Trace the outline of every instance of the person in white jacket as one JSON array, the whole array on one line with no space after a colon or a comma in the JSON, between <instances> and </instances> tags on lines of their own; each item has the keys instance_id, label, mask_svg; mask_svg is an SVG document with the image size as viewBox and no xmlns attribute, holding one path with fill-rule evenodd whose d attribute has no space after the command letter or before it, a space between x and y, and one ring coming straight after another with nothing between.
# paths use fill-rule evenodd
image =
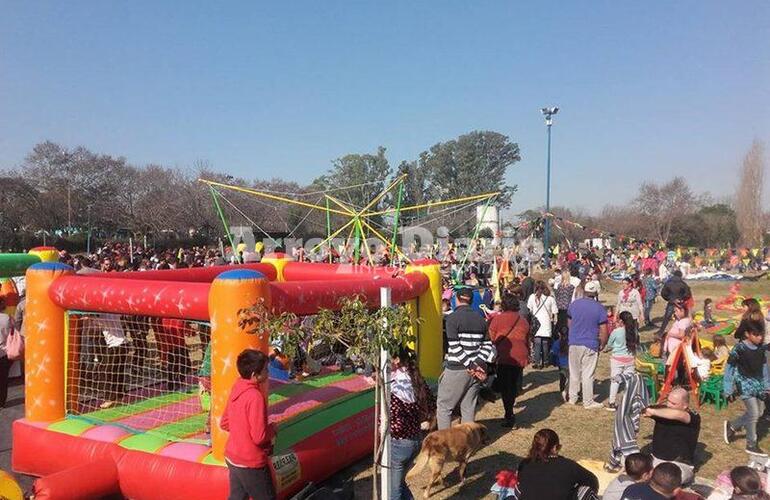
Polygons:
<instances>
[{"instance_id":1,"label":"person in white jacket","mask_svg":"<svg viewBox=\"0 0 770 500\"><path fill-rule=\"evenodd\" d=\"M539 322L539 326L537 330L533 331L534 341L533 352L534 368L543 368L548 359L550 351L550 344L552 336L552 326L556 321L558 313L558 308L555 299L551 296L551 292L546 283L542 281L538 281L535 285L535 291L529 298L527 302L527 306L530 313L530 324L533 324L532 318L536 318Z\"/></svg>"},{"instance_id":2,"label":"person in white jacket","mask_svg":"<svg viewBox=\"0 0 770 500\"><path fill-rule=\"evenodd\" d=\"M624 278L624 287L618 293L618 297L616 309L616 314L618 315L624 311L628 311L633 317L637 324L643 316L644 308L639 290L634 287L634 281L630 278Z\"/></svg>"}]
</instances>

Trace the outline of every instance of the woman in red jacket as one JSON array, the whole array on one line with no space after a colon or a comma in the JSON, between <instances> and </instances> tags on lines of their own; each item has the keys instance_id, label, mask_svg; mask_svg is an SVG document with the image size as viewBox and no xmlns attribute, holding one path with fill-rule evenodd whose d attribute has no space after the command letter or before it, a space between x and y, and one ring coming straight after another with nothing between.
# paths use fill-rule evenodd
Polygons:
<instances>
[{"instance_id":1,"label":"woman in red jacket","mask_svg":"<svg viewBox=\"0 0 770 500\"><path fill-rule=\"evenodd\" d=\"M496 384L501 394L505 413L503 426L510 428L515 427L515 417L513 411L518 388L523 374L523 369L527 365L529 357L529 324L519 313L519 300L515 295L505 294L502 300L502 313L494 317L489 325L489 335L497 350L497 377Z\"/></svg>"}]
</instances>

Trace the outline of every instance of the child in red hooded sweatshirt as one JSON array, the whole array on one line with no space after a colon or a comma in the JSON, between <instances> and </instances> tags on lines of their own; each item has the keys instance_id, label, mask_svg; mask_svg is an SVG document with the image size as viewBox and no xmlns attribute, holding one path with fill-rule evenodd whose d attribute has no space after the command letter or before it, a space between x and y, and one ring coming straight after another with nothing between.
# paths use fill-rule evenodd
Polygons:
<instances>
[{"instance_id":1,"label":"child in red hooded sweatshirt","mask_svg":"<svg viewBox=\"0 0 770 500\"><path fill-rule=\"evenodd\" d=\"M220 423L221 429L230 432L225 450L225 458L229 472L230 500L246 500L250 497L255 500L272 499L276 498L269 468L269 461L274 438L274 429L268 422L266 397L260 390L260 385L268 379L268 357L262 352L246 348L237 358L237 367L240 377L233 385L228 402Z\"/></svg>"}]
</instances>

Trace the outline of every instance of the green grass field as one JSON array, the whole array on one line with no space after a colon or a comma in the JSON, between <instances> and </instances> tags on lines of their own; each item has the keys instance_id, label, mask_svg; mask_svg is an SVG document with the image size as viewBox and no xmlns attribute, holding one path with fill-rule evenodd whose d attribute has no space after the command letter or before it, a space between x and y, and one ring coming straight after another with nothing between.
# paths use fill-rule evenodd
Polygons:
<instances>
[{"instance_id":1,"label":"green grass field","mask_svg":"<svg viewBox=\"0 0 770 500\"><path fill-rule=\"evenodd\" d=\"M454 465L449 465L445 470L448 487L434 494L431 498L482 498L488 495L496 472L504 468L515 468L527 451L535 432L544 427L554 429L559 435L563 446L562 455L576 460L583 459L606 460L611 445L613 413L603 410L586 410L581 406L565 405L558 391L558 375L555 367L539 371L527 368L525 372L524 386L525 392L518 398L515 410L520 429L510 430L501 427L502 409L501 402L483 405L477 419L487 425L494 442L477 454L469 465L465 484L460 487ZM741 437L729 446L724 443L721 436L723 419L735 417L744 411L741 402L734 402L719 413L711 406L701 407L702 426L697 454L697 476L713 480L720 472L733 466L746 463L745 442ZM697 303L696 311L702 309L703 298L710 297L715 300L727 296L730 282L695 282L690 284ZM609 356L602 353L597 370L595 389L598 401L605 402L609 391ZM362 461L356 467L356 494L363 498L371 496L370 461ZM741 295L770 295L770 281L764 279L758 282L745 282L741 284ZM606 284L600 299L606 304L614 304L619 286L611 282ZM652 427L650 420L644 419L638 440L641 447L648 445L651 439ZM765 425L759 423L760 446L770 451L770 436ZM427 474L423 474L411 487L416 497L423 492L419 488L425 485ZM656 318L662 316L664 306L659 299L653 311ZM649 342L652 338L652 331L642 331L642 341ZM729 336L728 343L733 345L733 339Z\"/></svg>"}]
</instances>

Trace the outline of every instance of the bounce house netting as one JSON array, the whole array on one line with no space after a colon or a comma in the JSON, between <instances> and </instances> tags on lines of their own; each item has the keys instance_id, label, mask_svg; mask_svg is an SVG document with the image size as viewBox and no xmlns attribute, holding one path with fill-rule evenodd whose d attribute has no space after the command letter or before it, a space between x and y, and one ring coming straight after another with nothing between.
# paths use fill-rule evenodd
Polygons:
<instances>
[{"instance_id":1,"label":"bounce house netting","mask_svg":"<svg viewBox=\"0 0 770 500\"><path fill-rule=\"evenodd\" d=\"M69 418L82 420L90 424L104 424L133 433L150 433L171 441L205 442L208 438L204 431L208 419L209 363L203 363L210 336L209 323L176 319L74 311L68 311L67 316L66 412Z\"/></svg>"}]
</instances>

